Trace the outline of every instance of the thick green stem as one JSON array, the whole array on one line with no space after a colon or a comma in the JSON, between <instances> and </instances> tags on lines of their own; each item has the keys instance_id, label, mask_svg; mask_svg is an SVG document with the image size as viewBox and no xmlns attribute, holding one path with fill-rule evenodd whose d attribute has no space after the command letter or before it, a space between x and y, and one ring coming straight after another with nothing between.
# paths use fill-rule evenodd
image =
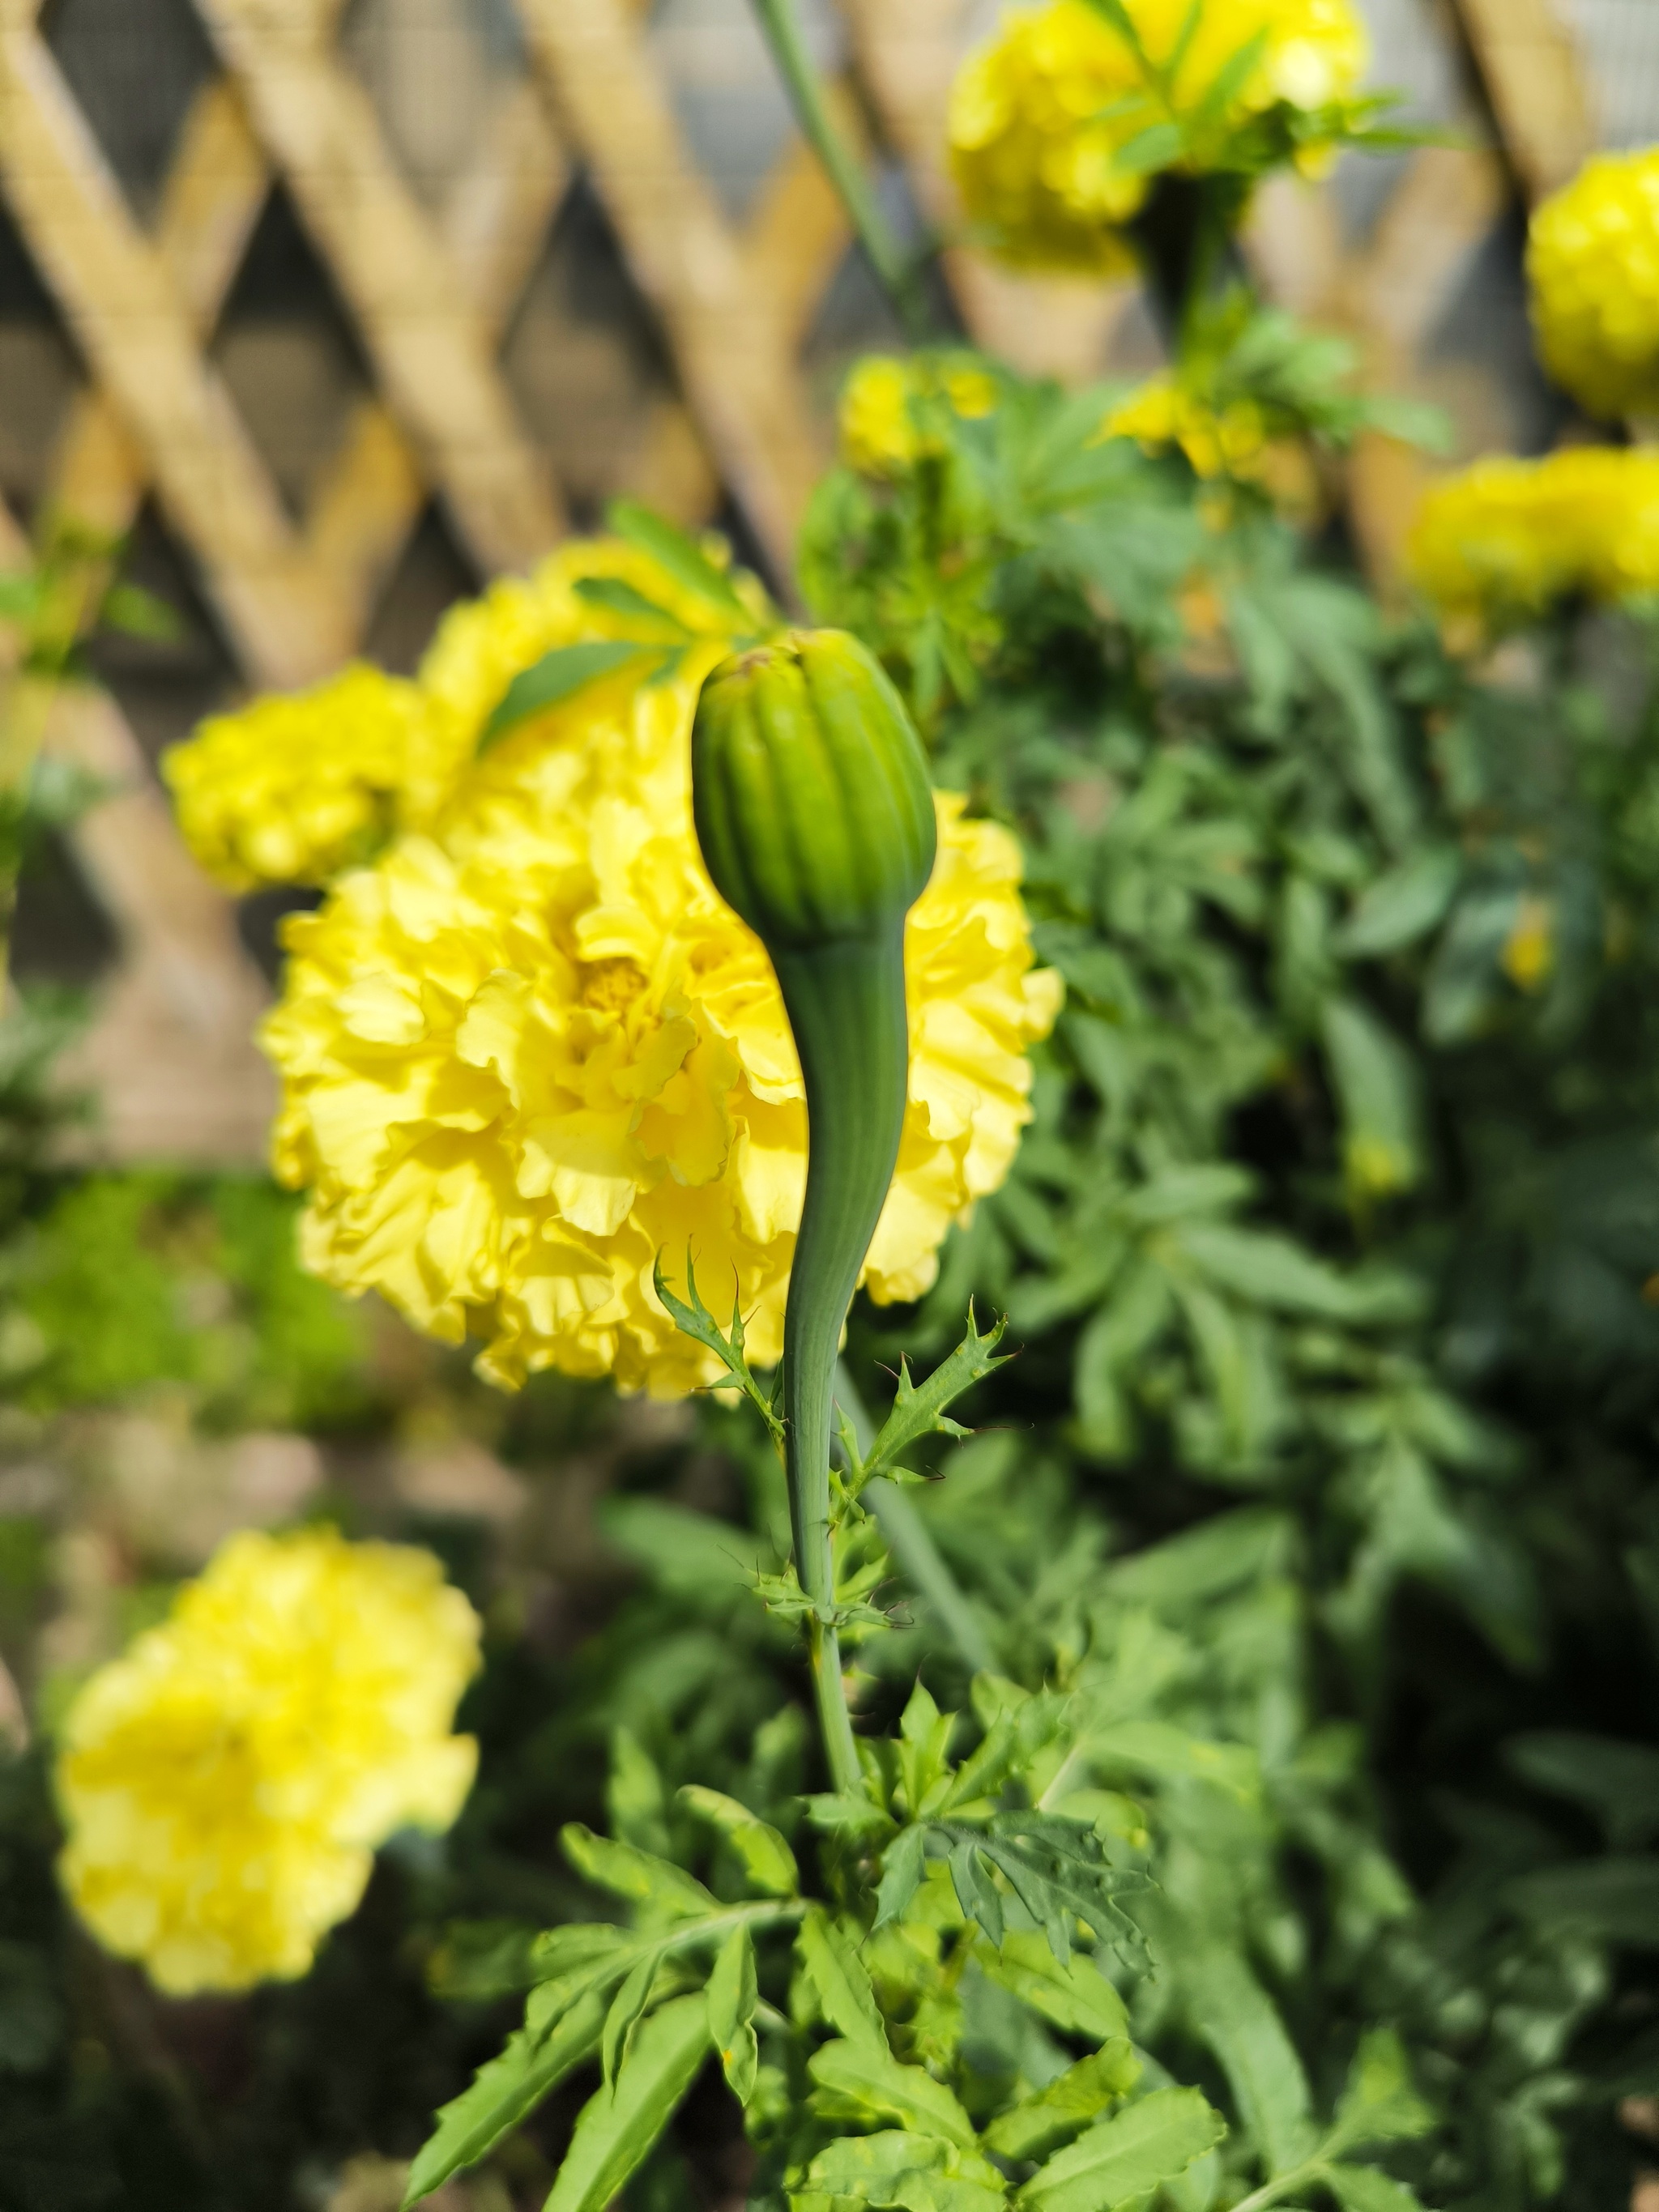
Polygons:
<instances>
[{"instance_id":1,"label":"thick green stem","mask_svg":"<svg viewBox=\"0 0 1659 2212\"><path fill-rule=\"evenodd\" d=\"M812 1623L812 1662L826 1753L837 1790L858 1790L862 1780L842 1688L837 1640L828 1617L834 1601L830 1467L834 1378L842 1329L896 1166L906 1103L908 1055L902 928L896 927L879 939L841 939L804 951L774 951L774 963L802 1066L808 1116L808 1177L786 1315L784 1355L786 1461L797 1573L820 1617Z\"/></svg>"},{"instance_id":2,"label":"thick green stem","mask_svg":"<svg viewBox=\"0 0 1659 2212\"><path fill-rule=\"evenodd\" d=\"M807 51L793 0L754 0L755 11L787 89L801 130L818 156L845 209L873 270L910 342L921 344L932 335L931 319L914 264L885 218L863 167L831 118L818 74Z\"/></svg>"}]
</instances>

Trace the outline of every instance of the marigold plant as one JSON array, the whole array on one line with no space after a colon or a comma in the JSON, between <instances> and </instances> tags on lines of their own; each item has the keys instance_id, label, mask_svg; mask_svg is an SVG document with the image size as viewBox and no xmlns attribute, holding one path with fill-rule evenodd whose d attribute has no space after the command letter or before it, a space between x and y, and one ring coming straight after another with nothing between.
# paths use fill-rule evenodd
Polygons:
<instances>
[{"instance_id":1,"label":"marigold plant","mask_svg":"<svg viewBox=\"0 0 1659 2212\"><path fill-rule=\"evenodd\" d=\"M982 419L994 408L997 389L994 379L972 356L940 355L904 360L882 356L870 357L856 365L842 389L838 419L842 456L848 465L874 477L890 477L914 465L921 457L945 450L945 440L928 428L927 415L941 405L962 420Z\"/></svg>"},{"instance_id":2,"label":"marigold plant","mask_svg":"<svg viewBox=\"0 0 1659 2212\"><path fill-rule=\"evenodd\" d=\"M1158 171L1252 173L1271 165L1278 147L1249 135L1263 118L1275 117L1295 136L1304 161L1349 130L1340 109L1369 65L1365 27L1348 0L1214 0L1194 13L1185 0L1127 0L1121 9L1078 0L1054 0L1045 8L1017 9L965 65L952 90L948 131L953 171L968 216L1000 253L1015 264L1110 276L1132 273L1133 262L1123 230L1140 210Z\"/></svg>"},{"instance_id":3,"label":"marigold plant","mask_svg":"<svg viewBox=\"0 0 1659 2212\"><path fill-rule=\"evenodd\" d=\"M1540 361L1555 380L1595 416L1607 419L1659 410L1659 149L1627 155L1604 155L1588 162L1571 183L1542 204L1531 220L1527 260Z\"/></svg>"},{"instance_id":4,"label":"marigold plant","mask_svg":"<svg viewBox=\"0 0 1659 2212\"><path fill-rule=\"evenodd\" d=\"M427 1552L379 1543L352 1544L323 1528L276 1537L247 1531L225 1543L200 1579L182 1589L167 1620L94 1674L77 1696L65 1723L56 1780L69 1838L60 1863L64 1881L81 1915L111 1951L143 1962L157 1985L173 1995L304 1974L324 1934L355 1909L368 1878L374 1849L399 1826L448 1827L470 1790L477 1756L474 1740L450 1733L458 1699L478 1665L480 1626L471 1607Z\"/></svg>"}]
</instances>

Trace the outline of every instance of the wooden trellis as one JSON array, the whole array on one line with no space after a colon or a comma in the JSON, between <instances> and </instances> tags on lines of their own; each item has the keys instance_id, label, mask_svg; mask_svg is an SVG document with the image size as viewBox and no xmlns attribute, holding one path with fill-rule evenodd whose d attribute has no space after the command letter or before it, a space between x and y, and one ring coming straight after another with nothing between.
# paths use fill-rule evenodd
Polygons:
<instances>
[{"instance_id":1,"label":"wooden trellis","mask_svg":"<svg viewBox=\"0 0 1659 2212\"><path fill-rule=\"evenodd\" d=\"M411 182L341 38L345 0L192 0L218 65L186 112L148 225L137 219L55 56L40 0L0 0L0 192L70 333L85 375L55 444L43 500L107 531L125 532L151 499L189 561L245 684L293 686L327 672L356 650L433 500L479 573L526 566L568 528L567 498L503 372L502 340L576 176L599 198L672 367L672 385L645 402L624 488L698 521L728 501L780 575L810 486L827 458L826 429L802 346L850 245L842 213L805 149L792 138L739 222L695 158L646 9L635 0L511 0L523 65L503 78L475 155L434 198ZM100 1085L109 1147L119 1156L257 1157L269 1115L269 1082L246 1038L264 991L226 906L193 872L121 708L102 696L66 706L55 739L121 787L77 831L79 862L119 931L124 955L76 1072ZM1518 182L1530 193L1568 171L1592 140L1580 75L1548 0L1462 0L1468 43L1502 144L1414 156L1361 253L1346 244L1335 200L1289 185L1264 195L1252 245L1267 286L1305 314L1352 329L1378 380L1401 383ZM287 191L349 322L373 380L301 513L290 510L214 356L211 340L274 186ZM953 218L943 157L945 100L964 45L987 19L981 0L841 0L847 117L902 161L924 216L947 228ZM1134 303L1129 292L1018 281L955 247L946 273L971 336L1021 366L1078 377L1100 372ZM1353 495L1362 541L1385 571L1415 488L1414 464L1380 443L1357 462Z\"/></svg>"}]
</instances>

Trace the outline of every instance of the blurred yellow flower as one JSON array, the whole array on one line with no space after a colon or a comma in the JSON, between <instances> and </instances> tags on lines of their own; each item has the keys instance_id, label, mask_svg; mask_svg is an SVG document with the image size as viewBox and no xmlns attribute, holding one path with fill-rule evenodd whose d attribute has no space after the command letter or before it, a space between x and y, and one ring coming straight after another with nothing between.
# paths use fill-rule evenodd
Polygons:
<instances>
[{"instance_id":1,"label":"blurred yellow flower","mask_svg":"<svg viewBox=\"0 0 1659 2212\"><path fill-rule=\"evenodd\" d=\"M1636 154L1601 155L1589 161L1572 182L1541 204L1531 220L1528 258L1534 324L1541 360L1553 378L1593 414L1606 419L1659 411L1659 148Z\"/></svg>"},{"instance_id":2,"label":"blurred yellow flower","mask_svg":"<svg viewBox=\"0 0 1659 2212\"><path fill-rule=\"evenodd\" d=\"M1361 1205L1410 1188L1417 1179L1416 1165L1407 1148L1374 1134L1362 1133L1351 1136L1344 1145L1345 1178L1351 1201Z\"/></svg>"},{"instance_id":3,"label":"blurred yellow flower","mask_svg":"<svg viewBox=\"0 0 1659 2212\"><path fill-rule=\"evenodd\" d=\"M1268 434L1261 408L1250 398L1238 398L1217 410L1166 375L1154 378L1107 414L1101 434L1133 439L1152 451L1178 446L1199 476L1211 480L1224 475L1248 478L1256 473L1268 447Z\"/></svg>"},{"instance_id":4,"label":"blurred yellow flower","mask_svg":"<svg viewBox=\"0 0 1659 2212\"><path fill-rule=\"evenodd\" d=\"M993 247L1014 264L1108 276L1133 274L1133 260L1121 231L1143 204L1157 169L1177 165L1194 173L1231 166L1238 158L1237 135L1253 118L1280 105L1316 111L1352 94L1369 64L1369 38L1351 0L1206 0L1191 27L1189 0L1125 0L1127 12L1155 71L1177 62L1170 86L1157 85L1121 33L1088 0L1051 0L1050 5L1011 12L997 34L968 59L952 89L948 130L953 170L967 214ZM1256 62L1210 113L1205 103L1230 64L1259 38ZM1180 125L1182 138L1149 168L1141 165L1151 131Z\"/></svg>"},{"instance_id":5,"label":"blurred yellow flower","mask_svg":"<svg viewBox=\"0 0 1659 2212\"><path fill-rule=\"evenodd\" d=\"M90 1679L68 1712L57 1771L57 1790L68 1833L60 1873L77 1911L110 1951L140 1961L169 1994L239 1988L306 1972L323 1934L355 1909L370 1873L373 1848L403 1825L443 1830L454 1820L473 1781L476 1742L450 1732L459 1695L478 1664L479 1621L463 1594L445 1583L439 1560L422 1549L345 1541L331 1529L282 1535L245 1531L223 1545L201 1578L181 1589L168 1619Z\"/></svg>"},{"instance_id":6,"label":"blurred yellow flower","mask_svg":"<svg viewBox=\"0 0 1659 2212\"><path fill-rule=\"evenodd\" d=\"M593 688L488 755L441 843L413 837L339 884L319 914L290 920L288 988L264 1035L285 1085L275 1146L278 1176L313 1192L302 1232L307 1264L348 1291L377 1289L420 1328L450 1341L483 1334L482 1371L507 1386L548 1365L670 1395L711 1379L708 1355L675 1329L652 1289L658 1256L678 1279L689 1247L712 1304L740 1298L757 1363L775 1360L807 1159L805 1108L795 1052L766 954L708 884L690 822L689 732L696 690L686 683ZM940 859L908 927L911 1103L896 1177L867 1261L865 1281L878 1299L912 1298L927 1289L948 1224L1005 1177L1029 1112L1027 1045L1050 1028L1060 999L1058 978L1034 969L1014 840L940 796Z\"/></svg>"},{"instance_id":7,"label":"blurred yellow flower","mask_svg":"<svg viewBox=\"0 0 1659 2212\"><path fill-rule=\"evenodd\" d=\"M1500 457L1486 459L1441 483L1423 500L1407 548L1408 566L1416 582L1449 622L1480 629L1540 613L1559 599L1579 593L1607 602L1659 590L1659 452L1574 447L1534 462Z\"/></svg>"},{"instance_id":8,"label":"blurred yellow flower","mask_svg":"<svg viewBox=\"0 0 1659 2212\"><path fill-rule=\"evenodd\" d=\"M321 884L343 868L369 859L404 816L405 791L444 772L431 757L434 735L416 686L358 663L303 693L264 696L240 711L210 718L191 740L169 749L161 761L185 836L202 866L227 889L238 893L270 884Z\"/></svg>"},{"instance_id":9,"label":"blurred yellow flower","mask_svg":"<svg viewBox=\"0 0 1659 2212\"><path fill-rule=\"evenodd\" d=\"M942 441L917 419L929 404L946 405L958 418L980 419L993 412L998 394L994 379L969 356L923 355L905 358L872 356L854 365L843 388L839 411L840 450L846 465L874 477L900 475L925 455L942 451Z\"/></svg>"},{"instance_id":10,"label":"blurred yellow flower","mask_svg":"<svg viewBox=\"0 0 1659 2212\"><path fill-rule=\"evenodd\" d=\"M611 586L623 586L664 611L718 658L736 635L764 628L777 618L757 579L738 569L727 572L744 616L717 605L686 586L648 553L617 537L572 540L548 556L528 578L501 577L477 599L461 602L446 614L417 671L416 681L431 714L449 730L455 756L470 763L483 726L514 678L553 648L590 640L635 638L642 642L666 640L672 634L647 614L593 595ZM710 538L702 549L722 568L728 556L720 540ZM626 679L636 686L641 678L636 672Z\"/></svg>"},{"instance_id":11,"label":"blurred yellow flower","mask_svg":"<svg viewBox=\"0 0 1659 2212\"><path fill-rule=\"evenodd\" d=\"M301 694L264 696L237 713L215 717L162 758L183 834L204 869L236 893L276 883L323 884L372 858L394 832L434 827L469 774L483 726L514 677L554 647L599 638L673 641L675 625L695 639L689 657L703 673L738 632L773 618L764 594L753 579L737 574L731 580L746 615L717 606L684 585L649 554L618 538L574 541L557 550L527 578L507 577L446 617L412 684L360 664ZM626 601L588 595L616 586L665 611L668 623ZM628 679L637 684L651 663Z\"/></svg>"},{"instance_id":12,"label":"blurred yellow flower","mask_svg":"<svg viewBox=\"0 0 1659 2212\"><path fill-rule=\"evenodd\" d=\"M1554 968L1554 933L1553 908L1548 900L1529 894L1522 899L1514 923L1502 951L1500 964L1510 981L1522 991L1534 994L1546 985Z\"/></svg>"}]
</instances>

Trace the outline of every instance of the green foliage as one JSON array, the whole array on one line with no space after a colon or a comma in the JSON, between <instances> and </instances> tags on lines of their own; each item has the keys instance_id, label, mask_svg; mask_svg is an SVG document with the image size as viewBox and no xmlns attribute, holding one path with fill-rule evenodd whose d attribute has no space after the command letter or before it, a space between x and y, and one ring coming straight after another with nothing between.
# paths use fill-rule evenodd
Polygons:
<instances>
[{"instance_id":1,"label":"green foliage","mask_svg":"<svg viewBox=\"0 0 1659 2212\"><path fill-rule=\"evenodd\" d=\"M349 1419L362 1407L362 1333L349 1309L298 1266L295 1203L259 1178L204 1179L158 1173L91 1176L67 1187L9 1261L13 1307L32 1334L19 1342L13 1365L14 1389L31 1411L110 1403L159 1383L185 1384L201 1395L205 1417L249 1425L325 1426Z\"/></svg>"}]
</instances>

